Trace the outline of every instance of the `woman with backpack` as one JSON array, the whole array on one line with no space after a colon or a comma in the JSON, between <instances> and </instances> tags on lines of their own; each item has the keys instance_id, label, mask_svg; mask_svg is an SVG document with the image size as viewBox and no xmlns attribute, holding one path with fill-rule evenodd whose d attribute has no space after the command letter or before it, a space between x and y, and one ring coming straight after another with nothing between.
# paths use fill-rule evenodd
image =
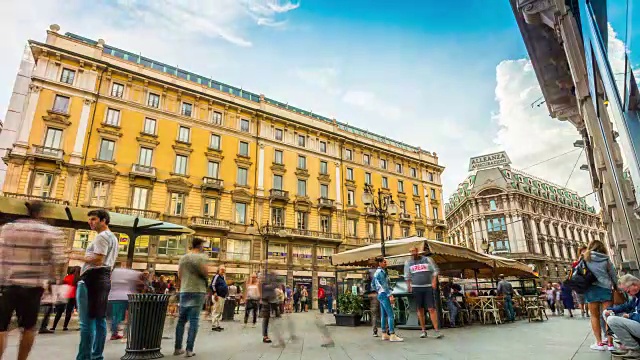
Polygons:
<instances>
[{"instance_id":1,"label":"woman with backpack","mask_svg":"<svg viewBox=\"0 0 640 360\"><path fill-rule=\"evenodd\" d=\"M591 326L596 342L590 346L591 349L601 351L614 349L612 336L608 336L607 343L603 343L603 327L601 324L601 316L596 316L596 314L602 314L603 310L613 305L613 288L617 281L617 275L614 267L608 256L604 243L598 240L592 240L589 244L583 258L589 271L594 275L596 280L588 287L584 294L585 301L588 305L589 312L595 316L591 316Z\"/></svg>"}]
</instances>

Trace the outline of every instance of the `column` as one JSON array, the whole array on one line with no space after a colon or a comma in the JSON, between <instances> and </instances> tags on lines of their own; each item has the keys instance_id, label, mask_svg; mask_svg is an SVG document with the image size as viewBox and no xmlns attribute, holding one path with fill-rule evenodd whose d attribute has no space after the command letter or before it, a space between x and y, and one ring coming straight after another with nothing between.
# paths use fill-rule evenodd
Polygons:
<instances>
[{"instance_id":1,"label":"column","mask_svg":"<svg viewBox=\"0 0 640 360\"><path fill-rule=\"evenodd\" d=\"M265 167L264 160L264 144L259 144L258 163L258 182L257 186L258 194L259 196L263 195L264 187L264 171Z\"/></svg>"},{"instance_id":2,"label":"column","mask_svg":"<svg viewBox=\"0 0 640 360\"><path fill-rule=\"evenodd\" d=\"M533 218L529 218L530 224L530 226L532 234L533 240L533 249L529 249L530 252L533 252L537 254L541 254L541 251L538 237L539 235L537 231L536 222Z\"/></svg>"},{"instance_id":3,"label":"column","mask_svg":"<svg viewBox=\"0 0 640 360\"><path fill-rule=\"evenodd\" d=\"M479 245L481 241L478 241L482 236L480 227L478 229L478 224L476 220L472 218L471 223L473 240L474 238L473 245L474 245L473 250L478 251L480 251Z\"/></svg>"},{"instance_id":4,"label":"column","mask_svg":"<svg viewBox=\"0 0 640 360\"><path fill-rule=\"evenodd\" d=\"M85 143L85 139L87 138L87 128L90 114L91 104L95 101L91 99L84 99L80 119L78 125L78 129L76 134L74 146L73 151L70 156L70 163L80 165L82 161L83 155L83 151Z\"/></svg>"},{"instance_id":5,"label":"column","mask_svg":"<svg viewBox=\"0 0 640 360\"><path fill-rule=\"evenodd\" d=\"M336 178L336 183L335 181L336 189L336 204L340 209L341 207L341 181L340 164L337 162L335 162Z\"/></svg>"},{"instance_id":6,"label":"column","mask_svg":"<svg viewBox=\"0 0 640 360\"><path fill-rule=\"evenodd\" d=\"M13 150L16 154L25 155L29 146L28 141L39 98L41 87L36 85L31 84L29 87L29 91L26 111L23 115L15 146Z\"/></svg>"},{"instance_id":7,"label":"column","mask_svg":"<svg viewBox=\"0 0 640 360\"><path fill-rule=\"evenodd\" d=\"M486 226L486 222L484 217L482 217L478 220L479 222L480 229L482 232L482 238L487 241L489 240L488 238L488 234ZM482 242L481 240L480 243Z\"/></svg>"},{"instance_id":8,"label":"column","mask_svg":"<svg viewBox=\"0 0 640 360\"><path fill-rule=\"evenodd\" d=\"M547 256L551 256L551 250L550 248L547 240L549 239L550 234L547 234L545 225L544 220L541 220L540 223L541 224L540 229L544 238L544 240L541 246L544 246L545 250Z\"/></svg>"},{"instance_id":9,"label":"column","mask_svg":"<svg viewBox=\"0 0 640 360\"><path fill-rule=\"evenodd\" d=\"M519 249L520 245L518 242L518 236L515 230L514 224L515 218L516 217L512 214L508 214L505 220L507 223L507 232L509 243L509 244L511 251L515 252L519 252Z\"/></svg>"}]
</instances>

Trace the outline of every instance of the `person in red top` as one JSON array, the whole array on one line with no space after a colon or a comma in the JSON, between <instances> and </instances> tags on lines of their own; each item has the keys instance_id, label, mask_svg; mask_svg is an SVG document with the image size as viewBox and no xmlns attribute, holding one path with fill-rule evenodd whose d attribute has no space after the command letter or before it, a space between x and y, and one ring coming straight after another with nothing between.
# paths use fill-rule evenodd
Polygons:
<instances>
[{"instance_id":1,"label":"person in red top","mask_svg":"<svg viewBox=\"0 0 640 360\"><path fill-rule=\"evenodd\" d=\"M587 305L584 298L584 294L577 294L576 292L576 299L579 305L581 312L582 317L589 317L589 313ZM572 269L575 268L583 257L584 252L587 250L587 246L581 246L578 250L578 259L573 262L572 265Z\"/></svg>"},{"instance_id":2,"label":"person in red top","mask_svg":"<svg viewBox=\"0 0 640 360\"><path fill-rule=\"evenodd\" d=\"M578 250L578 259L573 262L572 264L572 268L575 268L578 264L582 258L583 254L586 250L587 249L586 246L580 246Z\"/></svg>"},{"instance_id":3,"label":"person in red top","mask_svg":"<svg viewBox=\"0 0 640 360\"><path fill-rule=\"evenodd\" d=\"M66 293L67 302L65 307L60 307L56 308L56 313L53 325L50 331L55 331L58 323L64 311L65 313L66 311L64 324L63 331L68 331L68 326L76 304L76 287L80 271L80 267L75 266L68 269L68 274L64 277L63 282L64 284L69 286L69 290L67 294Z\"/></svg>"},{"instance_id":4,"label":"person in red top","mask_svg":"<svg viewBox=\"0 0 640 360\"><path fill-rule=\"evenodd\" d=\"M321 287L319 287L318 292L318 306L321 313L324 313L325 299L325 290Z\"/></svg>"}]
</instances>

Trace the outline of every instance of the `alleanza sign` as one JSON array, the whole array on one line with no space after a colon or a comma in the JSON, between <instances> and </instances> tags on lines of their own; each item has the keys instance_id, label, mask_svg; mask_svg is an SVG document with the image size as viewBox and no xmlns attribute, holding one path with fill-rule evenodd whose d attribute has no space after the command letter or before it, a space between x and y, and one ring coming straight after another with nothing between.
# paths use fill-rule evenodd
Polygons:
<instances>
[{"instance_id":1,"label":"alleanza sign","mask_svg":"<svg viewBox=\"0 0 640 360\"><path fill-rule=\"evenodd\" d=\"M470 159L469 167L469 171L481 169L502 166L512 164L506 152L502 151L495 153L474 157Z\"/></svg>"}]
</instances>

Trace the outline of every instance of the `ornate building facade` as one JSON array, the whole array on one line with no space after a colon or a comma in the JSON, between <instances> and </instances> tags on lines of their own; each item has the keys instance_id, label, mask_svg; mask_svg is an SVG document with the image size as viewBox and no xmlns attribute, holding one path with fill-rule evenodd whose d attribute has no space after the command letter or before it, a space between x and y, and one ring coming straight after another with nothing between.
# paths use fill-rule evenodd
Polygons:
<instances>
[{"instance_id":1,"label":"ornate building facade","mask_svg":"<svg viewBox=\"0 0 640 360\"><path fill-rule=\"evenodd\" d=\"M2 187L5 196L32 198L90 208L99 207L118 212L187 225L206 241L212 265L226 264L229 276L241 279L260 268L268 254L269 266L289 283L328 281L335 275L328 259L337 250L359 246L381 239L373 210L365 207L360 200L367 184L392 196L402 210L400 216L386 220L385 237L395 238L417 234L441 239L445 228L441 199L441 167L436 154L346 124L125 51L81 36L59 33L59 27L53 24L44 43L31 40L18 77L3 134L5 175ZM175 237L139 238L136 243L134 268L155 268L156 272L175 272L178 259L187 249L188 239ZM81 253L93 234L77 230L70 235L69 248ZM121 238L121 255L125 255L129 240Z\"/></svg>"},{"instance_id":2,"label":"ornate building facade","mask_svg":"<svg viewBox=\"0 0 640 360\"><path fill-rule=\"evenodd\" d=\"M577 258L578 248L594 239L605 241L606 233L603 229L599 213L574 191L535 177L510 167L508 163L476 169L461 184L445 206L445 216L449 230L447 239L451 243L469 247L480 252L489 252L493 254L517 260L534 267L543 279L556 280L564 280L571 266L571 262Z\"/></svg>"}]
</instances>

